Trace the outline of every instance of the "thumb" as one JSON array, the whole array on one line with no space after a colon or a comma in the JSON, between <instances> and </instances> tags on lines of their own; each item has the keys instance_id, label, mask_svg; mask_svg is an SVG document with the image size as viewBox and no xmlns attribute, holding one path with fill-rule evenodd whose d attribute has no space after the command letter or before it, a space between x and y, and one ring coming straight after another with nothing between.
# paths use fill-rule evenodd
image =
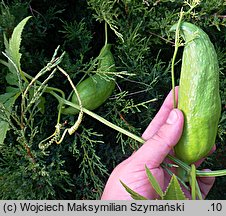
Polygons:
<instances>
[{"instance_id":1,"label":"thumb","mask_svg":"<svg viewBox=\"0 0 226 216\"><path fill-rule=\"evenodd\" d=\"M169 114L169 115L166 121L152 137L144 143L144 145L136 152L132 155L133 159L135 163L140 163L148 165L149 168L157 168L161 164L172 148L176 145L180 138L183 130L183 125L184 121L183 114L179 109L173 109Z\"/></svg>"}]
</instances>

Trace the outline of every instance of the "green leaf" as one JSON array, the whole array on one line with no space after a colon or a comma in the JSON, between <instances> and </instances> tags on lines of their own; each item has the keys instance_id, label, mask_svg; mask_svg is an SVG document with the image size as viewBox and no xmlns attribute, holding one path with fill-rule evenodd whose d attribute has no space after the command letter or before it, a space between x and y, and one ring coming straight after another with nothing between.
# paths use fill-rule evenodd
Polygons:
<instances>
[{"instance_id":1,"label":"green leaf","mask_svg":"<svg viewBox=\"0 0 226 216\"><path fill-rule=\"evenodd\" d=\"M162 198L164 194L158 182L152 174L148 167L145 165L146 173L151 184L154 189L158 195Z\"/></svg>"},{"instance_id":2,"label":"green leaf","mask_svg":"<svg viewBox=\"0 0 226 216\"><path fill-rule=\"evenodd\" d=\"M44 114L45 112L45 104L46 102L45 97L41 96L40 97L39 101L40 99L40 101L38 105L38 109L39 108L41 113Z\"/></svg>"},{"instance_id":3,"label":"green leaf","mask_svg":"<svg viewBox=\"0 0 226 216\"><path fill-rule=\"evenodd\" d=\"M9 53L8 54L11 59L16 65L18 69L20 69L20 65L21 53L18 51L20 50L21 38L22 32L25 25L29 18L30 20L31 16L29 16L25 18L14 28L11 38L9 40L8 48Z\"/></svg>"},{"instance_id":4,"label":"green leaf","mask_svg":"<svg viewBox=\"0 0 226 216\"><path fill-rule=\"evenodd\" d=\"M8 59L8 63L2 60L0 62L1 63L8 67L8 68L11 73L7 73L6 79L7 83L11 85L19 86L19 84L18 79L19 75L23 76L20 65L21 53L19 52L21 43L22 32L26 23L31 17L32 16L29 16L22 20L14 29L11 37L8 43L6 36L4 35L5 54ZM9 117L12 108L17 98L20 94L20 89L18 88L12 88L7 87L7 92L4 94L0 95L0 103L4 106L7 111L6 115ZM5 121L2 119L0 119L0 144L1 146L4 142L7 132L9 128L9 122ZM18 74L18 70L20 74Z\"/></svg>"},{"instance_id":5,"label":"green leaf","mask_svg":"<svg viewBox=\"0 0 226 216\"><path fill-rule=\"evenodd\" d=\"M18 76L14 73L7 73L7 74L5 78L8 84L10 85L19 86L18 80Z\"/></svg>"},{"instance_id":6,"label":"green leaf","mask_svg":"<svg viewBox=\"0 0 226 216\"><path fill-rule=\"evenodd\" d=\"M148 199L143 196L134 191L127 186L121 181L120 181L123 186L125 189L131 196L134 200L146 200Z\"/></svg>"},{"instance_id":7,"label":"green leaf","mask_svg":"<svg viewBox=\"0 0 226 216\"><path fill-rule=\"evenodd\" d=\"M175 175L172 175L172 177L168 186L165 192L163 199L166 200L185 200L187 199L184 194L177 179Z\"/></svg>"},{"instance_id":8,"label":"green leaf","mask_svg":"<svg viewBox=\"0 0 226 216\"><path fill-rule=\"evenodd\" d=\"M5 60L0 59L0 63L6 66L7 67L9 67L8 62L4 61Z\"/></svg>"},{"instance_id":9,"label":"green leaf","mask_svg":"<svg viewBox=\"0 0 226 216\"><path fill-rule=\"evenodd\" d=\"M16 92L18 92L18 89L14 88L10 88L9 90L8 88L8 92L1 95L0 96L0 103L2 103L7 109L8 105L6 105L10 102L8 102L14 95L15 97Z\"/></svg>"},{"instance_id":10,"label":"green leaf","mask_svg":"<svg viewBox=\"0 0 226 216\"><path fill-rule=\"evenodd\" d=\"M0 103L3 104L3 105L8 112L6 115L9 116L9 112L10 113L13 106L16 100L19 95L18 93L19 89L17 88L11 88L7 90L10 91L1 95L0 96ZM3 144L8 130L9 128L9 123L6 121L5 121L0 118L0 147Z\"/></svg>"},{"instance_id":11,"label":"green leaf","mask_svg":"<svg viewBox=\"0 0 226 216\"><path fill-rule=\"evenodd\" d=\"M22 35L22 32L26 23L31 17L31 16L24 18L14 29L11 37L8 42L5 34L4 37L5 53L3 53L7 58L8 59L8 63L2 60L0 62L1 63L8 67L8 68L11 73L8 73L8 75L6 77L7 82L11 85L15 85L18 86L19 84L19 79L18 81L19 76L23 76L21 77L26 80L23 73L22 74L20 62L21 58L20 48Z\"/></svg>"},{"instance_id":12,"label":"green leaf","mask_svg":"<svg viewBox=\"0 0 226 216\"><path fill-rule=\"evenodd\" d=\"M6 136L7 132L9 128L9 123L5 121L0 120L0 149L1 147L4 142L4 140Z\"/></svg>"},{"instance_id":13,"label":"green leaf","mask_svg":"<svg viewBox=\"0 0 226 216\"><path fill-rule=\"evenodd\" d=\"M37 107L38 107L40 112L43 114L45 113L45 104L46 102L45 97L41 96L40 95L39 100ZM29 96L31 100L34 96L34 88L31 88L29 91Z\"/></svg>"},{"instance_id":14,"label":"green leaf","mask_svg":"<svg viewBox=\"0 0 226 216\"><path fill-rule=\"evenodd\" d=\"M0 120L0 147L3 144L8 130L9 128L9 124L8 122L1 119ZM15 103L15 99L16 98L12 97L8 99L4 105L4 107L6 107L8 111L11 111L11 109L14 103ZM8 94L10 93L5 93Z\"/></svg>"},{"instance_id":15,"label":"green leaf","mask_svg":"<svg viewBox=\"0 0 226 216\"><path fill-rule=\"evenodd\" d=\"M6 89L6 93L10 93L13 95L19 94L18 95L21 94L19 89L15 87L9 86L7 86ZM17 97L18 97L19 96L17 96Z\"/></svg>"},{"instance_id":16,"label":"green leaf","mask_svg":"<svg viewBox=\"0 0 226 216\"><path fill-rule=\"evenodd\" d=\"M8 50L9 50L9 43L5 34L3 34L4 40L5 49Z\"/></svg>"}]
</instances>

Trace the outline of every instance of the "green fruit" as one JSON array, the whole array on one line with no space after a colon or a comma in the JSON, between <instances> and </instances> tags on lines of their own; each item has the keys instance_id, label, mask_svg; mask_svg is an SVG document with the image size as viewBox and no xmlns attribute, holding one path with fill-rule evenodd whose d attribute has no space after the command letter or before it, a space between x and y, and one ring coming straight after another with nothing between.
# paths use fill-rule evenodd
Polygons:
<instances>
[{"instance_id":1,"label":"green fruit","mask_svg":"<svg viewBox=\"0 0 226 216\"><path fill-rule=\"evenodd\" d=\"M174 148L176 156L187 164L191 164L207 155L214 145L217 132L218 124L221 112L221 102L219 92L219 69L216 51L207 34L198 27L190 23L185 22L181 24L180 30L185 41L185 45L183 53L182 64L179 88L178 103L178 107L183 113L185 119L182 137L179 142ZM177 28L175 24L172 28L173 29Z\"/></svg>"},{"instance_id":2,"label":"green fruit","mask_svg":"<svg viewBox=\"0 0 226 216\"><path fill-rule=\"evenodd\" d=\"M94 75L89 77L76 86L76 88L79 94L82 104L83 107L89 110L93 110L97 108L105 102L109 97L112 93L115 87L115 82L113 77L109 75L103 74L106 72L115 72L116 70L113 56L110 50L111 46L110 44L106 44L102 49L98 58L99 58L99 62L98 67L99 75L98 72ZM64 114L72 114L72 115L76 114L80 111L69 106L69 108L63 109L62 112ZM78 100L76 94L74 93L72 97L72 103L77 104L78 104Z\"/></svg>"}]
</instances>

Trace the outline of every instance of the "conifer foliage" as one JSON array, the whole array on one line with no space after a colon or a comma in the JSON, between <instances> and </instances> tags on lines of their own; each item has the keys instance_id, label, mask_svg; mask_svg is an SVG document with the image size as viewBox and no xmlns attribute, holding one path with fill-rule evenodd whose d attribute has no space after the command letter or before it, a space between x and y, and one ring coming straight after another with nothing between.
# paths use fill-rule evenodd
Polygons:
<instances>
[{"instance_id":1,"label":"conifer foliage","mask_svg":"<svg viewBox=\"0 0 226 216\"><path fill-rule=\"evenodd\" d=\"M96 58L105 42L105 22L107 25L108 43L112 44L112 51L115 61L117 72L115 73L117 86L108 100L93 112L116 125L136 135L140 136L159 108L164 98L171 89L171 80L170 69L173 52L173 35L169 33L170 27L177 21L181 8L189 8L191 3L198 0L179 1L175 0L79 0L75 1L57 0L48 1L44 0L31 0L27 1L17 0L10 1L2 0L0 4L0 132L0 199L99 199L108 177L114 167L138 148L140 144L135 140L107 126L90 116L85 114L79 127L72 135L66 134L60 144L55 143L62 137L64 129L71 127L77 121L78 115L58 115L59 102L52 92L70 100L73 91L66 76L61 71L65 71L71 79L75 85L83 79L95 73L97 66ZM226 150L224 145L226 141L226 80L225 76L226 64L226 4L224 0L200 0L198 6L184 19L197 25L207 32L216 48L220 67L220 91L222 102L222 113L216 142L217 146L216 152L207 159L204 166L209 168L224 169L226 164ZM222 188L226 181L225 177L217 179L216 183L209 195L209 199L221 199L226 197L226 190ZM180 73L181 55L180 49L175 67L177 85Z\"/></svg>"}]
</instances>

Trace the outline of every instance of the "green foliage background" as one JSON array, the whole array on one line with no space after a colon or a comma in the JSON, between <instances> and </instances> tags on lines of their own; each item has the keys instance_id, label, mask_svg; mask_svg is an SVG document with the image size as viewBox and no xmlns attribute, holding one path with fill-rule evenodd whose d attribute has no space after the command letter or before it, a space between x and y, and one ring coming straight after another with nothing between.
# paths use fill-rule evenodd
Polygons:
<instances>
[{"instance_id":1,"label":"green foliage background","mask_svg":"<svg viewBox=\"0 0 226 216\"><path fill-rule=\"evenodd\" d=\"M20 0L8 1L0 2L0 50L4 52L3 33L9 38L15 26L26 16L33 16L24 29L21 49L22 55L22 69L32 76L36 75L46 64L50 60L55 48L60 45L60 51L67 51L60 66L69 74L75 83L81 78L99 52L104 44L104 19L109 25L109 42L113 44L112 49L118 71L125 71L135 75L117 79L117 87L111 97L99 108L95 112L113 123L126 129L138 135L142 133L156 113L165 97L171 89L171 83L170 64L174 49L173 44L173 35L169 33L169 29L178 19L178 15L183 5L185 10L189 7L181 0L92 0L65 1L61 0L36 0L24 1ZM138 146L137 142L106 127L90 117L85 116L81 126L74 135L68 136L60 145L52 144L48 150L50 154L44 155L37 146L39 142L54 133L57 116L57 101L50 95L44 94L46 101L44 115L40 112L34 116L34 125L33 129L36 133L28 133L34 135L29 143L35 162L31 160L26 150L20 146L20 133L9 132L0 153L0 199L99 199L109 174L118 163L129 156ZM222 114L219 126L216 152L207 159L203 166L213 169L226 169L226 138L225 134L226 128L226 80L225 76L226 64L226 2L222 0L203 0L197 8L185 19L199 26L207 32L217 51L221 71L220 76L220 90L222 101ZM225 185L226 177L218 177L214 186L207 199L225 199L226 195ZM53 79L49 81L49 86L61 88L67 96L71 93L67 80L58 72ZM0 95L5 92L7 84L5 80L7 69L0 64ZM176 74L177 84L179 79L182 47L177 57ZM64 116L62 120L71 125L76 121L76 116ZM155 98L155 102L144 104L144 102Z\"/></svg>"}]
</instances>

